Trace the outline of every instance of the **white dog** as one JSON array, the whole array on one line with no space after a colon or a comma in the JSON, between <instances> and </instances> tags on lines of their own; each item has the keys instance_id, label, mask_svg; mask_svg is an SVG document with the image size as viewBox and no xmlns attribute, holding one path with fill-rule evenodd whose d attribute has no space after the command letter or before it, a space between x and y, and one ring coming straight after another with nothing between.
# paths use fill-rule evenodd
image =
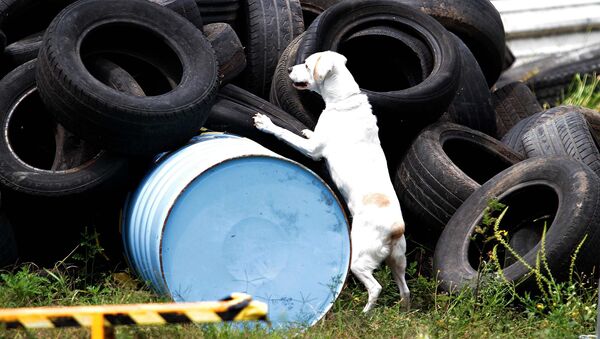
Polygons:
<instances>
[{"instance_id":1,"label":"white dog","mask_svg":"<svg viewBox=\"0 0 600 339\"><path fill-rule=\"evenodd\" d=\"M314 160L325 158L333 180L344 197L353 217L351 233L352 247L351 272L364 284L368 291L368 302L363 311L367 312L374 307L382 288L371 273L385 260L391 269L402 299L402 305L407 310L410 306L410 293L405 280L406 259L405 255L406 243L404 236L405 225L398 200L390 179L385 158L378 135L378 127L366 95L361 92L358 85L345 65L347 58L337 53L328 51L314 54L307 58L305 63L290 68L290 77L297 89L315 91L322 96L326 104L325 110L321 113L314 131L303 130L304 138L273 124L267 116L260 114L254 116L255 126L260 130L274 135Z\"/></svg>"}]
</instances>

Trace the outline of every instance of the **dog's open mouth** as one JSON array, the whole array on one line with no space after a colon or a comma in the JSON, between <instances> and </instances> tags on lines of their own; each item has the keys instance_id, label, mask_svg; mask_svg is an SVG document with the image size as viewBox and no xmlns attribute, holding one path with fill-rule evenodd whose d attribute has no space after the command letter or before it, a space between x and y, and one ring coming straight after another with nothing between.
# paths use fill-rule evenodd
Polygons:
<instances>
[{"instance_id":1,"label":"dog's open mouth","mask_svg":"<svg viewBox=\"0 0 600 339\"><path fill-rule=\"evenodd\" d=\"M293 86L298 89L306 89L308 86L308 82L293 82Z\"/></svg>"}]
</instances>

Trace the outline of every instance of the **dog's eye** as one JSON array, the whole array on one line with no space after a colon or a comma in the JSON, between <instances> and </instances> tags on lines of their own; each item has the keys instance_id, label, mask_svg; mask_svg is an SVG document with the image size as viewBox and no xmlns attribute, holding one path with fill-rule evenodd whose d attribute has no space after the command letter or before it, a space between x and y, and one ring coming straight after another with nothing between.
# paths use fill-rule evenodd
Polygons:
<instances>
[{"instance_id":1,"label":"dog's eye","mask_svg":"<svg viewBox=\"0 0 600 339\"><path fill-rule=\"evenodd\" d=\"M309 67L307 64L306 65L305 63L305 67L308 71Z\"/></svg>"}]
</instances>

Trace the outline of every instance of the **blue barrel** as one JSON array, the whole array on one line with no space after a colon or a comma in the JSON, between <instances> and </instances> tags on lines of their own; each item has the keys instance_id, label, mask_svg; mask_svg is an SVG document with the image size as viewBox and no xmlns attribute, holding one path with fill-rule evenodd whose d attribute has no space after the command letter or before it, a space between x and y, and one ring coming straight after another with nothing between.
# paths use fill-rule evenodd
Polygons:
<instances>
[{"instance_id":1,"label":"blue barrel","mask_svg":"<svg viewBox=\"0 0 600 339\"><path fill-rule=\"evenodd\" d=\"M244 292L269 305L269 317L273 324L281 326L297 325L310 326L320 319L329 309L340 292L349 270L350 258L350 240L348 222L341 205L331 190L318 176L298 163L284 158L248 139L226 134L204 134L183 148L160 159L129 200L124 210L122 234L129 263L144 281L148 281L158 293L168 295L175 301L217 300L233 292Z\"/></svg>"}]
</instances>

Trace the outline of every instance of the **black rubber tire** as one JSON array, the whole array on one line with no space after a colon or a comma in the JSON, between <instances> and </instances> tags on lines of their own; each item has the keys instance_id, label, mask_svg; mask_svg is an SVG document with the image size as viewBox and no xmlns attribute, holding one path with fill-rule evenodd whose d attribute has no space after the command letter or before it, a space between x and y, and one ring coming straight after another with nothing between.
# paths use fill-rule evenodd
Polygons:
<instances>
[{"instance_id":1,"label":"black rubber tire","mask_svg":"<svg viewBox=\"0 0 600 339\"><path fill-rule=\"evenodd\" d=\"M544 112L540 112L533 115L523 119L513 126L501 139L502 142L514 151L520 155L525 156L525 151L524 146L522 140L523 135L532 128L536 125L536 121L541 118L544 114Z\"/></svg>"},{"instance_id":2,"label":"black rubber tire","mask_svg":"<svg viewBox=\"0 0 600 339\"><path fill-rule=\"evenodd\" d=\"M382 124L389 125L400 122L414 123L423 126L438 119L451 102L458 87L460 72L460 60L455 43L447 31L436 21L430 17L411 7L392 0L358 0L339 3L325 10L307 30L298 48L296 59L297 64L303 63L308 56L316 52L326 50L339 51L346 39L352 32L369 27L385 25L413 33L428 46L433 56L433 70L424 81L417 85L405 89L379 88L375 92L363 87L362 91L367 95L376 115ZM353 56L345 54L348 59L348 66L352 63ZM377 63L377 55L373 55L372 65ZM357 72L349 67L350 71L357 77ZM359 66L367 64L363 62Z\"/></svg>"},{"instance_id":3,"label":"black rubber tire","mask_svg":"<svg viewBox=\"0 0 600 339\"><path fill-rule=\"evenodd\" d=\"M567 93L569 86L577 74L583 77L585 75L592 77L600 73L600 60L595 58L559 65L542 71L528 79L526 83L532 90L540 103L545 104L555 105L561 101Z\"/></svg>"},{"instance_id":4,"label":"black rubber tire","mask_svg":"<svg viewBox=\"0 0 600 339\"><path fill-rule=\"evenodd\" d=\"M216 54L217 61L219 66L219 76L221 85L229 83L245 69L246 65L246 59L243 47L237 35L231 26L225 23L213 23L205 26L204 31Z\"/></svg>"},{"instance_id":5,"label":"black rubber tire","mask_svg":"<svg viewBox=\"0 0 600 339\"><path fill-rule=\"evenodd\" d=\"M249 91L263 98L268 98L270 88L274 72L280 56L292 40L304 31L304 25L302 17L302 12L299 0L242 0L241 2L247 29L244 34L240 36L245 46L247 65L240 81L240 86Z\"/></svg>"},{"instance_id":6,"label":"black rubber tire","mask_svg":"<svg viewBox=\"0 0 600 339\"><path fill-rule=\"evenodd\" d=\"M526 225L527 221L526 220L525 226L517 225L517 230L510 235L509 245L516 253L518 255L522 257L535 247L541 239L543 234L543 229L537 228L535 224L531 225ZM505 267L516 262L519 259L513 255L509 252L510 253L505 253L504 266Z\"/></svg>"},{"instance_id":7,"label":"black rubber tire","mask_svg":"<svg viewBox=\"0 0 600 339\"><path fill-rule=\"evenodd\" d=\"M273 136L260 131L255 127L253 118L256 113L264 114L271 118L276 124L298 135L302 136L302 131L307 128L306 126L286 112L280 109L269 102L235 85L225 85L219 92L217 101L214 105L212 111L218 105L223 105L225 101L239 105L240 108L245 110L245 112L241 112L244 116L244 122L239 124L240 128L245 133L249 133L264 136ZM217 117L212 113L207 122L206 127L212 130L218 123ZM227 119L222 119L222 124L227 124Z\"/></svg>"},{"instance_id":8,"label":"black rubber tire","mask_svg":"<svg viewBox=\"0 0 600 339\"><path fill-rule=\"evenodd\" d=\"M17 245L12 226L2 210L0 213L0 269L10 265L15 264L18 257Z\"/></svg>"},{"instance_id":9,"label":"black rubber tire","mask_svg":"<svg viewBox=\"0 0 600 339\"><path fill-rule=\"evenodd\" d=\"M591 132L588 124L583 115L578 112L570 112L563 115L557 116L545 123L536 126L523 135L522 139L526 154L528 158L544 156L568 156L586 165L600 176L600 153L598 149L598 142Z\"/></svg>"},{"instance_id":10,"label":"black rubber tire","mask_svg":"<svg viewBox=\"0 0 600 339\"><path fill-rule=\"evenodd\" d=\"M435 241L451 217L469 196L485 182L501 171L524 159L495 139L480 132L459 125L448 123L439 123L424 129L414 141L394 174L393 181L411 234L427 242Z\"/></svg>"},{"instance_id":11,"label":"black rubber tire","mask_svg":"<svg viewBox=\"0 0 600 339\"><path fill-rule=\"evenodd\" d=\"M57 124L55 134L55 140L56 148L54 161L51 167L52 171L68 170L77 167L94 158L103 156L106 152L77 137L65 129L62 125ZM109 60L99 57L95 57L87 62L89 69L96 78L106 85L116 90L138 96L145 96L144 91L131 74Z\"/></svg>"},{"instance_id":12,"label":"black rubber tire","mask_svg":"<svg viewBox=\"0 0 600 339\"><path fill-rule=\"evenodd\" d=\"M7 46L4 51L4 57L7 63L9 63L12 68L15 68L20 65L28 61L36 58L42 42L44 31L38 32L26 37Z\"/></svg>"},{"instance_id":13,"label":"black rubber tire","mask_svg":"<svg viewBox=\"0 0 600 339\"><path fill-rule=\"evenodd\" d=\"M301 5L303 14L303 20L306 28L310 25L316 18L319 15L325 10L330 7L344 0L300 0Z\"/></svg>"},{"instance_id":14,"label":"black rubber tire","mask_svg":"<svg viewBox=\"0 0 600 339\"><path fill-rule=\"evenodd\" d=\"M87 60L86 64L93 76L104 84L118 91L138 96L146 96L146 94L140 85L132 75L118 65L107 59L100 56L95 56Z\"/></svg>"},{"instance_id":15,"label":"black rubber tire","mask_svg":"<svg viewBox=\"0 0 600 339\"><path fill-rule=\"evenodd\" d=\"M70 6L58 15L47 29L38 59L37 80L41 97L60 123L66 128L87 141L106 149L132 154L153 154L182 145L196 133L206 120L210 107L215 100L218 83L217 67L214 52L202 33L186 20L167 9L144 0L108 0L102 1L82 0ZM88 72L80 54L86 55L101 52L135 49L139 48L148 53L165 56L164 64L174 64L179 60L181 81L175 89L158 96L140 97L117 91L101 83ZM155 44L148 44L146 39L154 39L165 46ZM111 35L111 40L105 38L102 34ZM116 27L119 35L112 34Z\"/></svg>"},{"instance_id":16,"label":"black rubber tire","mask_svg":"<svg viewBox=\"0 0 600 339\"><path fill-rule=\"evenodd\" d=\"M0 29L0 52L3 52L6 46L7 39L4 33Z\"/></svg>"},{"instance_id":17,"label":"black rubber tire","mask_svg":"<svg viewBox=\"0 0 600 339\"><path fill-rule=\"evenodd\" d=\"M107 152L100 152L84 163L79 162L77 167L69 167L65 170L53 170L55 155L55 136L51 126L55 125L50 113L44 110L41 101L31 95L36 93L35 75L36 71L36 61L32 60L18 67L0 81L0 124L5 134L10 137L0 139L0 184L13 191L31 195L56 197L81 193L108 188L114 178L119 177L121 173L127 170L128 163L125 158L112 155ZM22 125L17 109L21 105L34 105L31 112L37 115L35 124ZM24 149L18 146L17 140L22 140L28 148L32 143L36 148L29 154L29 148ZM30 140L30 136L36 136L35 140Z\"/></svg>"},{"instance_id":18,"label":"black rubber tire","mask_svg":"<svg viewBox=\"0 0 600 339\"><path fill-rule=\"evenodd\" d=\"M241 15L241 9L239 0L195 0L202 16L205 25L212 23L226 23L237 29L237 22Z\"/></svg>"},{"instance_id":19,"label":"black rubber tire","mask_svg":"<svg viewBox=\"0 0 600 339\"><path fill-rule=\"evenodd\" d=\"M593 62L600 57L600 44L596 43L583 48L578 49L545 57L510 68L502 74L496 84L496 87L500 88L509 83L516 81L521 81L526 82L539 74L548 74L552 75L551 69L558 70L565 66L573 65L574 68L582 69L580 65L585 64L590 61ZM572 80L573 76L572 77L568 80Z\"/></svg>"},{"instance_id":20,"label":"black rubber tire","mask_svg":"<svg viewBox=\"0 0 600 339\"><path fill-rule=\"evenodd\" d=\"M320 113L325 107L323 100L319 95L311 91L300 91L294 88L290 79L288 69L295 65L296 52L299 44L304 34L304 33L294 39L286 48L280 57L278 64L275 70L270 90L269 101L279 107L293 116L311 129L315 127Z\"/></svg>"},{"instance_id":21,"label":"black rubber tire","mask_svg":"<svg viewBox=\"0 0 600 339\"><path fill-rule=\"evenodd\" d=\"M564 280L568 275L571 256L586 235L587 237L577 256L578 272L587 273L594 267L598 267L600 232L598 226L600 222L600 180L589 168L569 158L548 157L528 159L500 173L472 194L456 212L445 228L437 243L433 259L434 269L443 289L448 291L463 287L474 287L478 274L476 267L469 258L480 254L473 252L474 246L471 242L475 227L480 224L482 215L491 199L497 199L510 207L500 224L501 229L507 230L508 234L515 231L514 225L520 225L522 220L532 219L550 214L555 216L548 226L545 241L545 257L554 278L558 281ZM516 262L502 270L507 281L518 283L525 279L525 286L535 278L522 263ZM530 266L535 267L536 256L540 248L539 244L522 257Z\"/></svg>"},{"instance_id":22,"label":"black rubber tire","mask_svg":"<svg viewBox=\"0 0 600 339\"><path fill-rule=\"evenodd\" d=\"M406 83L408 87L416 86L425 80L434 67L433 55L427 45L417 37L394 27L384 26L371 26L358 31L348 36L344 44L347 45L353 42L354 46L347 47L339 52L346 55L352 54L352 48L362 47L359 39L366 40L366 39L387 37L401 42L405 50L413 56L413 60L403 57L403 51L399 51L398 46L386 46L389 48L393 48L398 55L392 54L388 55L384 53L378 54L378 61L384 68L390 71L398 70L399 74L393 74ZM352 60L346 65L350 69L357 69L356 64L361 62L356 60ZM361 74L355 74L355 77L360 78ZM364 51L353 51L359 53Z\"/></svg>"},{"instance_id":23,"label":"black rubber tire","mask_svg":"<svg viewBox=\"0 0 600 339\"><path fill-rule=\"evenodd\" d=\"M319 115L324 108L324 102L318 94L310 91L300 91L294 88L289 77L288 68L295 65L295 58L298 45L302 35L292 41L281 56L273 78L270 96L270 101L274 103L297 118L309 127L314 128ZM409 86L414 86L423 81L431 71L433 66L432 57L426 45L416 37L391 27L376 26L363 29L349 36L346 42L353 42L357 39L387 37L400 41L417 59L418 67L414 63L404 62L402 58L387 58L381 55L380 63L387 65L393 64L399 74Z\"/></svg>"},{"instance_id":24,"label":"black rubber tire","mask_svg":"<svg viewBox=\"0 0 600 339\"><path fill-rule=\"evenodd\" d=\"M275 124L301 136L301 131L307 128L304 124L272 104L239 87L230 84L223 87L220 91L217 100L213 106L205 127L211 130L218 131L229 132L249 138L257 142L275 152L313 168L316 163L298 152L290 146L271 135L260 131L255 127L253 118L256 113L264 114L271 118Z\"/></svg>"},{"instance_id":25,"label":"black rubber tire","mask_svg":"<svg viewBox=\"0 0 600 339\"><path fill-rule=\"evenodd\" d=\"M37 32L44 31L53 18L65 7L76 0L2 0L0 3L0 27L6 35L9 44L20 40L28 36Z\"/></svg>"},{"instance_id":26,"label":"black rubber tire","mask_svg":"<svg viewBox=\"0 0 600 339\"><path fill-rule=\"evenodd\" d=\"M503 71L508 69L513 65L516 60L516 58L513 53L511 49L507 45L505 49L505 52L503 64Z\"/></svg>"},{"instance_id":27,"label":"black rubber tire","mask_svg":"<svg viewBox=\"0 0 600 339\"><path fill-rule=\"evenodd\" d=\"M522 141L523 135L536 126L540 124L543 124L557 116L572 112L577 112L583 114L594 132L597 139L600 134L600 112L582 107L574 106L558 106L532 115L520 121L514 126L502 137L501 141L516 152L524 156L526 155L524 145Z\"/></svg>"},{"instance_id":28,"label":"black rubber tire","mask_svg":"<svg viewBox=\"0 0 600 339\"><path fill-rule=\"evenodd\" d=\"M99 56L114 63L124 70L133 77L144 90L148 96L156 96L172 90L178 85L180 73L175 64L165 64L160 54L154 55L148 55L143 51L120 50L96 54ZM84 63L85 64L97 55L93 55L85 58Z\"/></svg>"},{"instance_id":29,"label":"black rubber tire","mask_svg":"<svg viewBox=\"0 0 600 339\"><path fill-rule=\"evenodd\" d=\"M204 25L200 11L195 1L196 0L148 0L158 4L171 10L185 18L198 28L198 29L203 30Z\"/></svg>"},{"instance_id":30,"label":"black rubber tire","mask_svg":"<svg viewBox=\"0 0 600 339\"><path fill-rule=\"evenodd\" d=\"M514 126L520 121L534 114L542 111L543 109L530 89L522 82L517 81L508 84L496 90L492 94L492 101L496 115L496 122L497 130L496 137L501 138Z\"/></svg>"},{"instance_id":31,"label":"black rubber tire","mask_svg":"<svg viewBox=\"0 0 600 339\"><path fill-rule=\"evenodd\" d=\"M208 120L204 126L210 130L230 132L252 139L270 150L296 161L304 165L316 173L333 188L342 202L343 200L331 178L324 161L314 161L305 156L284 142L269 134L258 131L254 125L253 117L257 113L266 114L275 124L288 130L295 134L302 135L302 130L307 129L305 125L286 112L261 98L239 87L229 84L220 89L217 102L213 106Z\"/></svg>"},{"instance_id":32,"label":"black rubber tire","mask_svg":"<svg viewBox=\"0 0 600 339\"><path fill-rule=\"evenodd\" d=\"M461 38L469 48L477 60L487 80L488 87L492 86L498 79L503 69L505 54L505 35L503 23L499 13L489 0L473 0L469 1L459 0L401 0L400 2L411 5L436 19L448 30Z\"/></svg>"},{"instance_id":33,"label":"black rubber tire","mask_svg":"<svg viewBox=\"0 0 600 339\"><path fill-rule=\"evenodd\" d=\"M492 136L496 136L496 116L492 106L491 94L484 75L477 61L469 49L458 37L454 36L461 58L461 74L459 88L448 108L447 115L449 121L471 128Z\"/></svg>"}]
</instances>

